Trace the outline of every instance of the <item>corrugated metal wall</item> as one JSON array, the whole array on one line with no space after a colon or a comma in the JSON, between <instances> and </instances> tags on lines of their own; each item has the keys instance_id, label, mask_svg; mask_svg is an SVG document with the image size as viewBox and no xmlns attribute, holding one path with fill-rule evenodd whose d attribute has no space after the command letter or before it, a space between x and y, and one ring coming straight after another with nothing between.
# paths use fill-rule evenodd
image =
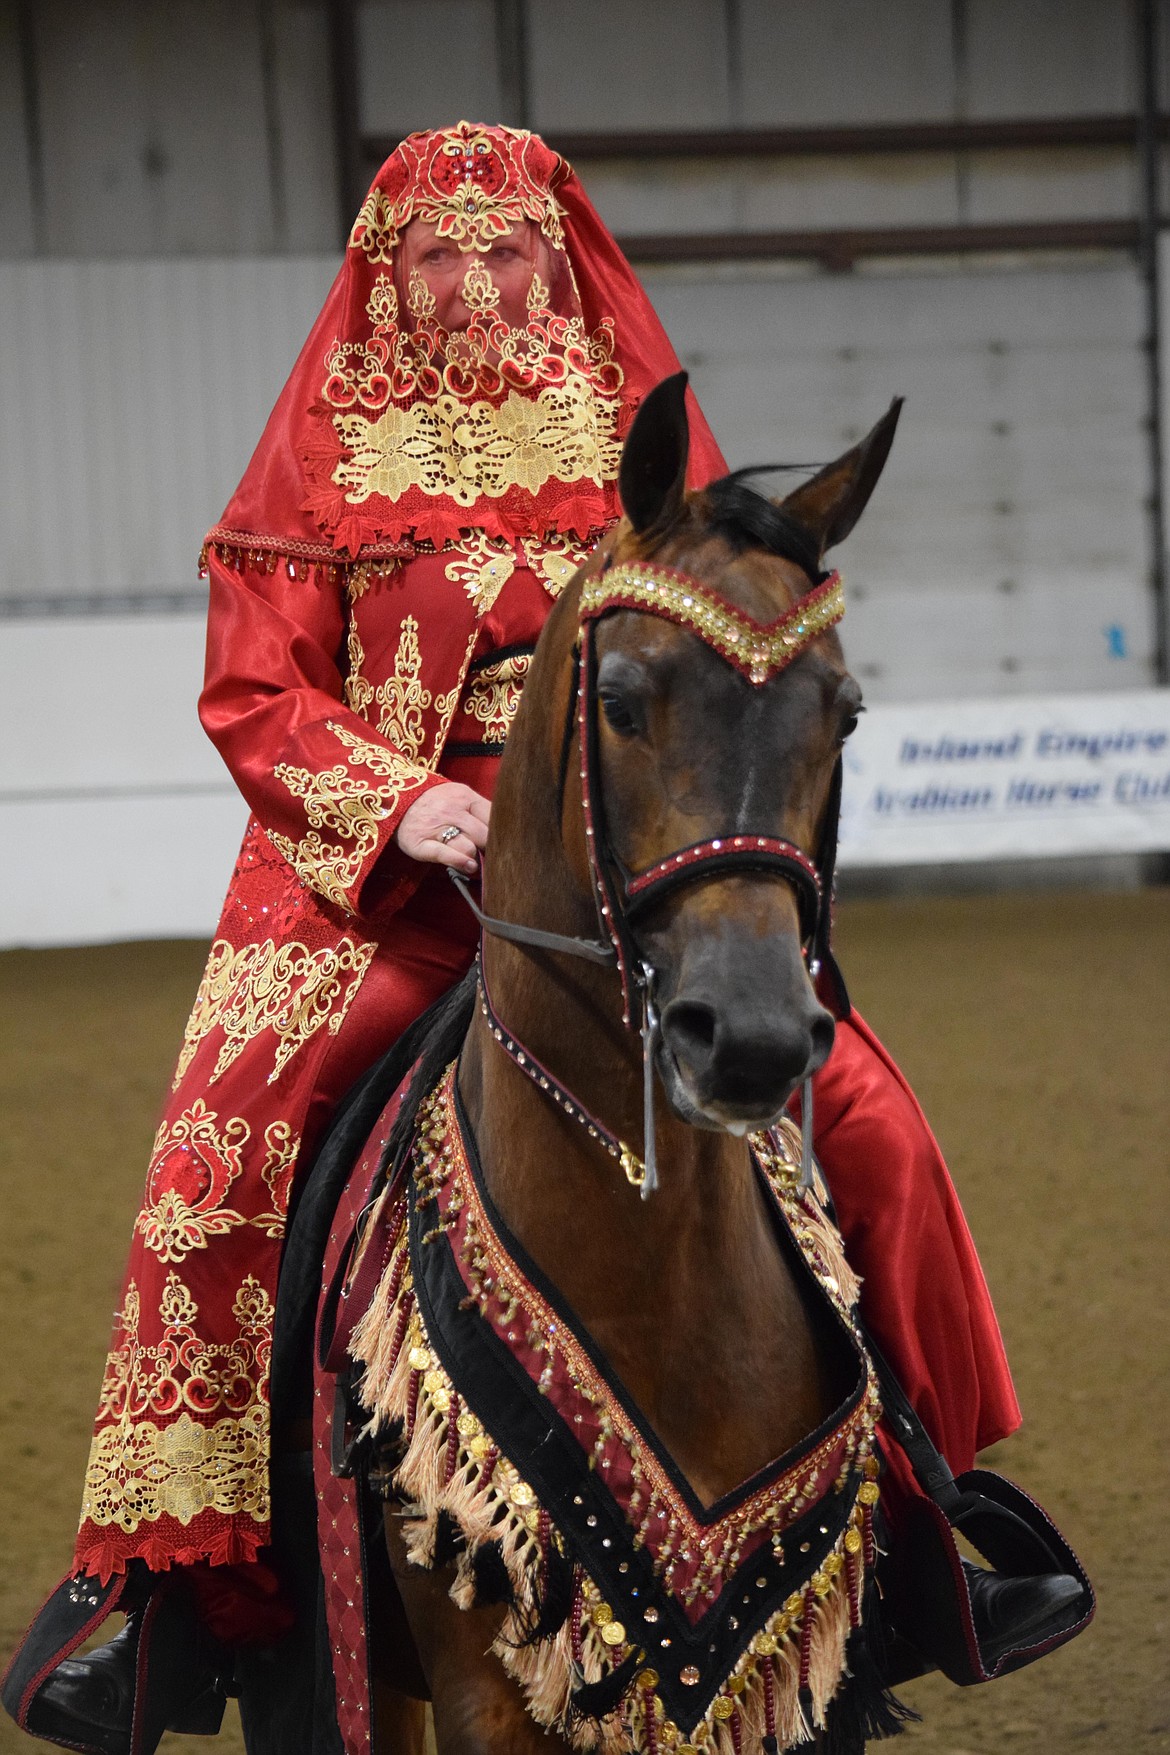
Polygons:
<instances>
[{"instance_id":1,"label":"corrugated metal wall","mask_svg":"<svg viewBox=\"0 0 1170 1755\"><path fill-rule=\"evenodd\" d=\"M1149 680L1150 639L1146 554L1141 316L1136 275L1128 265L1107 260L1074 267L837 276L654 270L645 279L732 463L825 458L848 446L897 393L909 399L887 478L841 559L851 581L850 653L874 698L1119 686ZM202 535L224 506L331 280L332 258L0 263L0 466L9 510L0 527L0 596L36 608L198 591L194 567Z\"/></svg>"}]
</instances>

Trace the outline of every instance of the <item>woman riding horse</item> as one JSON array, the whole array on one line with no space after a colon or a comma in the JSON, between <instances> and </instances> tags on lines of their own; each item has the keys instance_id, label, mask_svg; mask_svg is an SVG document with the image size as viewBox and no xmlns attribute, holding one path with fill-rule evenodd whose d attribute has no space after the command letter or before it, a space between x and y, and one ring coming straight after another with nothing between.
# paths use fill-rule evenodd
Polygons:
<instances>
[{"instance_id":1,"label":"woman riding horse","mask_svg":"<svg viewBox=\"0 0 1170 1755\"><path fill-rule=\"evenodd\" d=\"M226 1645L278 1635L288 1617L270 1564L268 1376L275 1288L290 1200L340 1095L471 963L476 933L443 868L473 874L486 840L495 771L541 627L564 584L621 514L616 485L622 440L641 401L678 363L643 291L566 163L528 132L464 124L407 138L380 170L353 226L343 265L227 512L205 543L211 598L203 721L252 809L156 1138L100 1398L70 1590L96 1625L115 1603L130 1614L125 1630L95 1654L40 1668L18 1711L33 1733L105 1750L127 1748L137 1641L160 1574L183 1568L205 1625ZM941 1157L908 1085L855 1011L840 1019L832 1053L815 1078L816 1146L863 1291L864 1314L930 1431L956 1470L1019 1423L1018 1408L980 1266ZM725 469L708 427L692 405L690 482L701 487ZM987 1573L981 1599L987 1614L1038 1610ZM193 1659L170 1723L207 1679ZM912 1490L891 1439L892 1470Z\"/></svg>"}]
</instances>

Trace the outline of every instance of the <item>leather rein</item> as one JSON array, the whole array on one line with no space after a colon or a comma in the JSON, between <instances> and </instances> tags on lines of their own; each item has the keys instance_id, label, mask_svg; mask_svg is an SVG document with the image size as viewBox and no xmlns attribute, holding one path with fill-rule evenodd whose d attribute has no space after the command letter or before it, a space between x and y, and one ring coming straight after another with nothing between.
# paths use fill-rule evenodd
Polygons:
<instances>
[{"instance_id":1,"label":"leather rein","mask_svg":"<svg viewBox=\"0 0 1170 1755\"><path fill-rule=\"evenodd\" d=\"M660 616L694 633L757 687L774 677L844 615L843 590L839 574L833 571L776 621L763 625L735 609L690 575L641 563L607 564L583 583L574 682L567 712L560 777L562 798L574 728L577 734L589 865L602 935L595 939L564 935L490 916L476 902L465 880L450 867L448 875L478 921L482 932L528 948L571 955L618 969L625 1024L632 1029L635 991L640 1001L643 1072L644 1155L640 1158L581 1104L506 1028L493 1007L480 957L480 1007L493 1037L522 1071L615 1158L644 1200L657 1186L653 1097L653 1059L658 1037L654 970L641 954L632 922L656 902L687 885L733 873L754 872L779 876L796 892L804 953L812 980L830 961L829 936L841 792L841 760L835 766L820 847L815 860L789 840L765 834L736 833L708 838L671 853L640 873L630 873L614 853L607 832L601 792L595 625L606 614L624 608ZM812 1177L812 1079L802 1091L803 1183Z\"/></svg>"}]
</instances>

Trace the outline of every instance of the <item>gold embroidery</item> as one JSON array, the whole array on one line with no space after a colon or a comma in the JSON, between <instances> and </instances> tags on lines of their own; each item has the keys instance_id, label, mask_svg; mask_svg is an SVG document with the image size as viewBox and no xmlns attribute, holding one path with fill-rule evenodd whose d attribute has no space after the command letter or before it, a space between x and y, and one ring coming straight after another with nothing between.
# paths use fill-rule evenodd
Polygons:
<instances>
[{"instance_id":1,"label":"gold embroidery","mask_svg":"<svg viewBox=\"0 0 1170 1755\"><path fill-rule=\"evenodd\" d=\"M484 725L485 742L502 742L506 739L521 698L524 681L531 664L531 654L519 654L482 667L471 677L464 703L465 712Z\"/></svg>"},{"instance_id":2,"label":"gold embroidery","mask_svg":"<svg viewBox=\"0 0 1170 1755\"><path fill-rule=\"evenodd\" d=\"M432 321L436 313L436 300L417 266L411 269L408 285L408 304L411 314L420 325Z\"/></svg>"},{"instance_id":3,"label":"gold embroidery","mask_svg":"<svg viewBox=\"0 0 1170 1755\"><path fill-rule=\"evenodd\" d=\"M409 615L402 621L393 674L376 689L374 697L379 706L378 731L410 758L417 758L422 748L424 737L423 712L432 705L432 696L419 679L421 664L417 619Z\"/></svg>"},{"instance_id":4,"label":"gold embroidery","mask_svg":"<svg viewBox=\"0 0 1170 1755\"><path fill-rule=\"evenodd\" d=\"M589 334L580 315L566 318L545 308L530 308L524 326L512 328L493 311L483 283L491 280L482 266L478 275L469 269L467 282L475 307L466 328L449 334L429 315L411 331L399 329L397 296L391 278L383 273L375 279L365 308L372 330L368 340L335 340L326 359L327 374L322 393L326 403L343 411L358 404L371 415L395 402L401 407L417 396L432 401L444 391L462 405L477 407L474 396L487 397L489 412L496 407L501 390L530 392L539 386L554 387L577 383L604 403L615 397L625 378L614 357L615 333L612 319L605 319ZM617 419L611 406L608 418Z\"/></svg>"},{"instance_id":5,"label":"gold embroidery","mask_svg":"<svg viewBox=\"0 0 1170 1755\"><path fill-rule=\"evenodd\" d=\"M555 600L589 556L591 549L573 541L571 537L551 532L542 538L523 538L523 548L529 566Z\"/></svg>"},{"instance_id":6,"label":"gold embroidery","mask_svg":"<svg viewBox=\"0 0 1170 1755\"><path fill-rule=\"evenodd\" d=\"M352 248L359 246L372 264L391 263L399 230L406 218L380 189L375 188L370 190L363 203L349 235L348 246Z\"/></svg>"},{"instance_id":7,"label":"gold embroidery","mask_svg":"<svg viewBox=\"0 0 1170 1755\"><path fill-rule=\"evenodd\" d=\"M179 1261L192 1250L207 1248L207 1237L221 1234L247 1222L239 1212L222 1204L226 1191L243 1171L242 1153L252 1131L246 1121L238 1117L228 1120L221 1132L216 1127L217 1115L199 1098L172 1123L164 1121L157 1131L147 1176L146 1200L134 1227L142 1236L146 1247L162 1261Z\"/></svg>"},{"instance_id":8,"label":"gold embroidery","mask_svg":"<svg viewBox=\"0 0 1170 1755\"><path fill-rule=\"evenodd\" d=\"M461 291L463 301L470 312L489 313L499 308L500 292L483 262L476 260L468 267L463 280Z\"/></svg>"},{"instance_id":9,"label":"gold embroidery","mask_svg":"<svg viewBox=\"0 0 1170 1755\"><path fill-rule=\"evenodd\" d=\"M207 1344L194 1333L199 1307L176 1273L169 1272L158 1310L164 1325L161 1342L148 1348L139 1341L140 1301L136 1284L129 1284L121 1315L121 1342L108 1357L98 1418L110 1422L95 1433L86 1474L81 1521L100 1525L117 1524L128 1533L167 1514L186 1526L204 1510L268 1520L268 1414L265 1391L271 1348L273 1306L266 1292L251 1275L243 1281L231 1308L240 1333L232 1343ZM223 1409L228 1413L208 1425L204 1418Z\"/></svg>"},{"instance_id":10,"label":"gold embroidery","mask_svg":"<svg viewBox=\"0 0 1170 1755\"><path fill-rule=\"evenodd\" d=\"M271 939L236 949L226 940L217 940L212 947L186 1030L174 1082L176 1088L190 1066L201 1041L216 1027L222 1028L225 1037L207 1084L211 1086L254 1038L271 1028L277 1040L275 1063L267 1083L273 1083L289 1060L325 1024L332 1035L339 1029L376 947L344 938L335 946L312 951L297 941L278 946Z\"/></svg>"},{"instance_id":11,"label":"gold embroidery","mask_svg":"<svg viewBox=\"0 0 1170 1755\"><path fill-rule=\"evenodd\" d=\"M395 813L403 796L422 785L428 772L398 752L367 741L337 722L327 721L327 727L351 752L347 759L349 768L365 766L385 783L379 785L350 773L341 765L316 771L281 763L273 772L295 797L303 801L311 831L299 841L267 829L269 839L303 881L347 913L355 912L348 893L378 842L382 824ZM325 842L319 830L329 828L354 847Z\"/></svg>"},{"instance_id":12,"label":"gold embroidery","mask_svg":"<svg viewBox=\"0 0 1170 1755\"><path fill-rule=\"evenodd\" d=\"M615 479L621 448L616 436L616 405L595 397L583 379L572 374L562 386L545 388L533 399L511 390L498 407L485 402L463 403L448 395L404 408L390 407L374 422L360 415L338 415L334 420L350 455L338 464L332 480L347 489L347 503L362 504L374 493L394 500L413 487L431 496L447 495L467 507L482 497L500 498L513 486L535 493L551 478L568 483L586 479L601 483Z\"/></svg>"},{"instance_id":13,"label":"gold embroidery","mask_svg":"<svg viewBox=\"0 0 1170 1755\"><path fill-rule=\"evenodd\" d=\"M272 1198L272 1210L255 1216L250 1222L254 1226L264 1230L268 1238L281 1239L284 1234L291 1188L301 1141L300 1136L292 1133L291 1125L285 1121L275 1121L266 1128L264 1138L268 1151L260 1172Z\"/></svg>"},{"instance_id":14,"label":"gold embroidery","mask_svg":"<svg viewBox=\"0 0 1170 1755\"><path fill-rule=\"evenodd\" d=\"M351 613L347 636L348 670L344 687L344 697L347 705L362 718L369 720L369 708L373 698L373 686L363 674L365 655L355 619Z\"/></svg>"},{"instance_id":15,"label":"gold embroidery","mask_svg":"<svg viewBox=\"0 0 1170 1755\"><path fill-rule=\"evenodd\" d=\"M486 614L493 606L500 592L514 571L516 562L511 545L505 541L489 538L484 531L471 531L460 545L455 557L445 568L445 576L454 583L461 584L478 615Z\"/></svg>"}]
</instances>

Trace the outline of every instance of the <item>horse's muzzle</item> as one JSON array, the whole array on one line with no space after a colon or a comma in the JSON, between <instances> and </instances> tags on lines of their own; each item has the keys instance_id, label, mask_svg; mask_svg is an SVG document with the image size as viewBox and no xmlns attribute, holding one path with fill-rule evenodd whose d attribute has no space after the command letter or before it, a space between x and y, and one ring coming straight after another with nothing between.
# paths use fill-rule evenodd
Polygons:
<instances>
[{"instance_id":1,"label":"horse's muzzle","mask_svg":"<svg viewBox=\"0 0 1170 1755\"><path fill-rule=\"evenodd\" d=\"M824 1064L832 1048L835 1026L831 1014L820 1005L790 939L778 944L745 946L730 954L727 944L714 948L683 972L678 988L662 1006L659 1068L671 1105L684 1121L739 1133L774 1122L796 1088Z\"/></svg>"}]
</instances>

